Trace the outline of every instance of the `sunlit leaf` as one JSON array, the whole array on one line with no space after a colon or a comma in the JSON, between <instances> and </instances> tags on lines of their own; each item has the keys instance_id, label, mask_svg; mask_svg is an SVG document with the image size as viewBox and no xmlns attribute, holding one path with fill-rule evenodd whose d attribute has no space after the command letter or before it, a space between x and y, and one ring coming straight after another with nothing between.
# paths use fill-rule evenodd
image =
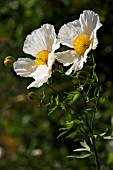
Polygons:
<instances>
[{"instance_id":1,"label":"sunlit leaf","mask_svg":"<svg viewBox=\"0 0 113 170\"><path fill-rule=\"evenodd\" d=\"M105 134L109 131L108 130L107 128L106 131L98 135L102 136L107 135Z\"/></svg>"},{"instance_id":2,"label":"sunlit leaf","mask_svg":"<svg viewBox=\"0 0 113 170\"><path fill-rule=\"evenodd\" d=\"M69 130L68 128L67 130L58 135L57 139L58 138L62 136L68 132Z\"/></svg>"},{"instance_id":3,"label":"sunlit leaf","mask_svg":"<svg viewBox=\"0 0 113 170\"><path fill-rule=\"evenodd\" d=\"M61 109L66 111L66 108L64 102L61 102L60 105Z\"/></svg>"},{"instance_id":4,"label":"sunlit leaf","mask_svg":"<svg viewBox=\"0 0 113 170\"><path fill-rule=\"evenodd\" d=\"M106 136L102 138L106 139L111 140L113 139L113 136Z\"/></svg>"},{"instance_id":5,"label":"sunlit leaf","mask_svg":"<svg viewBox=\"0 0 113 170\"><path fill-rule=\"evenodd\" d=\"M85 148L80 148L78 149L72 150L75 152L88 151L90 151Z\"/></svg>"},{"instance_id":6,"label":"sunlit leaf","mask_svg":"<svg viewBox=\"0 0 113 170\"><path fill-rule=\"evenodd\" d=\"M78 91L72 91L74 92L70 92L67 97L66 100L70 101L69 102L69 104L71 104L75 102L78 98L80 95Z\"/></svg>"},{"instance_id":7,"label":"sunlit leaf","mask_svg":"<svg viewBox=\"0 0 113 170\"><path fill-rule=\"evenodd\" d=\"M98 82L98 77L96 73L94 71L94 75L93 75L97 82Z\"/></svg>"},{"instance_id":8,"label":"sunlit leaf","mask_svg":"<svg viewBox=\"0 0 113 170\"><path fill-rule=\"evenodd\" d=\"M57 108L57 106L53 107L55 108L50 109L49 114L48 115L52 114Z\"/></svg>"},{"instance_id":9,"label":"sunlit leaf","mask_svg":"<svg viewBox=\"0 0 113 170\"><path fill-rule=\"evenodd\" d=\"M89 151L90 151L90 148L87 144L85 140L83 141L85 142L80 142L81 145Z\"/></svg>"},{"instance_id":10,"label":"sunlit leaf","mask_svg":"<svg viewBox=\"0 0 113 170\"><path fill-rule=\"evenodd\" d=\"M93 154L91 152L90 154L80 155L68 156L68 158L77 158L82 159L90 156L91 155Z\"/></svg>"},{"instance_id":11,"label":"sunlit leaf","mask_svg":"<svg viewBox=\"0 0 113 170\"><path fill-rule=\"evenodd\" d=\"M59 103L59 96L57 95L55 99L55 102L57 106Z\"/></svg>"}]
</instances>

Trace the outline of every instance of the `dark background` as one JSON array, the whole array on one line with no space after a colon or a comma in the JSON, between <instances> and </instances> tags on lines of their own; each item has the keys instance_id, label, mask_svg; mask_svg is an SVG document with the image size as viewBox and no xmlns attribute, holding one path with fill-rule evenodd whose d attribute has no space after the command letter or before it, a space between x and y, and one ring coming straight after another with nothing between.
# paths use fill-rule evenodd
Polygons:
<instances>
[{"instance_id":1,"label":"dark background","mask_svg":"<svg viewBox=\"0 0 113 170\"><path fill-rule=\"evenodd\" d=\"M113 58L113 4L112 0L96 0L94 1L88 0L14 0L0 0L0 111L0 170L41 170L76 170L74 169L83 170L91 170L95 169L94 165L94 161L92 157L80 160L74 159L67 159L66 156L72 153L73 149L77 148L78 143L68 139L62 138L57 139L62 122L68 118L62 112L58 111L50 116L48 116L48 110L45 105L47 103L42 103L40 108L38 101L29 101L26 96L31 90L37 93L40 97L45 89L49 96L50 91L45 85L39 89L35 89L27 90L26 88L33 79L27 78L21 78L14 73L12 69L7 69L4 65L4 59L8 56L12 56L16 58L25 57L32 57L23 53L22 49L25 38L32 30L39 28L42 24L47 23L54 25L57 33L61 26L66 23L79 18L79 15L85 10L92 10L99 14L100 20L103 25L98 31L98 37L99 43L97 48L94 52L95 60L97 65L96 68L96 72L99 77L99 80L102 85L104 95L106 99L100 101L100 104L97 119L97 129L101 132L105 131L107 127L111 133L112 132L113 118L112 119L113 111ZM101 162L102 170L112 170L113 164L113 141L102 141L97 144L99 155ZM59 89L66 88L65 83L59 86ZM60 83L56 81L56 88ZM38 151L35 156L34 151Z\"/></svg>"}]
</instances>

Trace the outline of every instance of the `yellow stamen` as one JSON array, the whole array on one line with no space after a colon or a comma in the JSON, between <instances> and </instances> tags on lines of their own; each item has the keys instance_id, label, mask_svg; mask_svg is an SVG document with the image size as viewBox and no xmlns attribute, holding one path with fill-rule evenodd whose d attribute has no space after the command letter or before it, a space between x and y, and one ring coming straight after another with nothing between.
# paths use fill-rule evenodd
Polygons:
<instances>
[{"instance_id":1,"label":"yellow stamen","mask_svg":"<svg viewBox=\"0 0 113 170\"><path fill-rule=\"evenodd\" d=\"M35 62L36 66L43 65L47 65L48 57L49 51L45 50L41 50L43 51L38 52L36 56Z\"/></svg>"},{"instance_id":2,"label":"yellow stamen","mask_svg":"<svg viewBox=\"0 0 113 170\"><path fill-rule=\"evenodd\" d=\"M84 34L82 34L78 35L75 39L73 44L75 51L79 54L83 54L86 50L87 49L88 49L91 42L91 39L90 41L88 35Z\"/></svg>"}]
</instances>

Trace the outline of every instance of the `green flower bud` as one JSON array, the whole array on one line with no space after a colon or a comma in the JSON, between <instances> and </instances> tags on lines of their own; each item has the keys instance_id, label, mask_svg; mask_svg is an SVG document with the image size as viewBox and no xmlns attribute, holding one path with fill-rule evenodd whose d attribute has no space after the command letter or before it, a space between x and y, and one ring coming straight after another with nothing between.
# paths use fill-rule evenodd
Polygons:
<instances>
[{"instance_id":1,"label":"green flower bud","mask_svg":"<svg viewBox=\"0 0 113 170\"><path fill-rule=\"evenodd\" d=\"M14 61L15 63L15 58L11 56L7 56L4 61L4 65L8 68L12 68Z\"/></svg>"},{"instance_id":2,"label":"green flower bud","mask_svg":"<svg viewBox=\"0 0 113 170\"><path fill-rule=\"evenodd\" d=\"M28 100L36 100L37 98L37 96L35 92L29 92L27 96Z\"/></svg>"},{"instance_id":3,"label":"green flower bud","mask_svg":"<svg viewBox=\"0 0 113 170\"><path fill-rule=\"evenodd\" d=\"M87 108L95 108L95 104L94 101L88 101L86 104Z\"/></svg>"},{"instance_id":4,"label":"green flower bud","mask_svg":"<svg viewBox=\"0 0 113 170\"><path fill-rule=\"evenodd\" d=\"M90 75L89 76L89 72L83 70L78 72L77 73L77 79L81 80L79 81L83 81L87 80Z\"/></svg>"}]
</instances>

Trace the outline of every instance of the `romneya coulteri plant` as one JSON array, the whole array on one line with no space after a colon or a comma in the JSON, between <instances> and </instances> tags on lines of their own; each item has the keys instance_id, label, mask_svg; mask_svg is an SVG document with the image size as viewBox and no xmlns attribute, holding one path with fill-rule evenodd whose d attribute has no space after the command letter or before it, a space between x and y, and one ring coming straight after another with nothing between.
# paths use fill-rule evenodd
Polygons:
<instances>
[{"instance_id":1,"label":"romneya coulteri plant","mask_svg":"<svg viewBox=\"0 0 113 170\"><path fill-rule=\"evenodd\" d=\"M100 170L101 168L95 141L103 139L112 139L112 136L106 136L106 131L103 133L97 133L97 130L95 124L96 119L95 118L98 107L98 103L101 96L101 86L99 82L98 77L95 71L96 64L94 54L93 56L92 50L94 50L98 47L97 31L102 25L100 22L98 14L92 11L88 10L84 10L78 19L63 25L60 29L57 36L56 34L54 26L50 24L45 24L32 32L27 36L23 46L23 51L27 54L29 54L34 57L33 59L27 58L20 58L16 61L11 57L7 57L4 63L9 66L13 64L13 68L17 75L24 77L30 77L35 80L26 88L40 88L44 84L49 87L52 91L51 98L49 104L50 109L48 115L53 114L56 109L59 108L64 112L67 112L69 116L68 119L63 122L63 127L60 128L59 137L65 137L72 138L75 140L79 140L81 147L73 149L73 154L68 156L68 158L85 158L91 155L95 156L95 166L97 170ZM71 83L71 88L65 90L65 89L60 92L57 90L59 89L53 86L56 72L57 74L60 79L64 77L66 81ZM28 95L29 98L34 98L35 94L31 91ZM63 51L63 45L67 47L66 51ZM60 50L60 45L62 47ZM44 99L44 93L43 96Z\"/></svg>"}]
</instances>

